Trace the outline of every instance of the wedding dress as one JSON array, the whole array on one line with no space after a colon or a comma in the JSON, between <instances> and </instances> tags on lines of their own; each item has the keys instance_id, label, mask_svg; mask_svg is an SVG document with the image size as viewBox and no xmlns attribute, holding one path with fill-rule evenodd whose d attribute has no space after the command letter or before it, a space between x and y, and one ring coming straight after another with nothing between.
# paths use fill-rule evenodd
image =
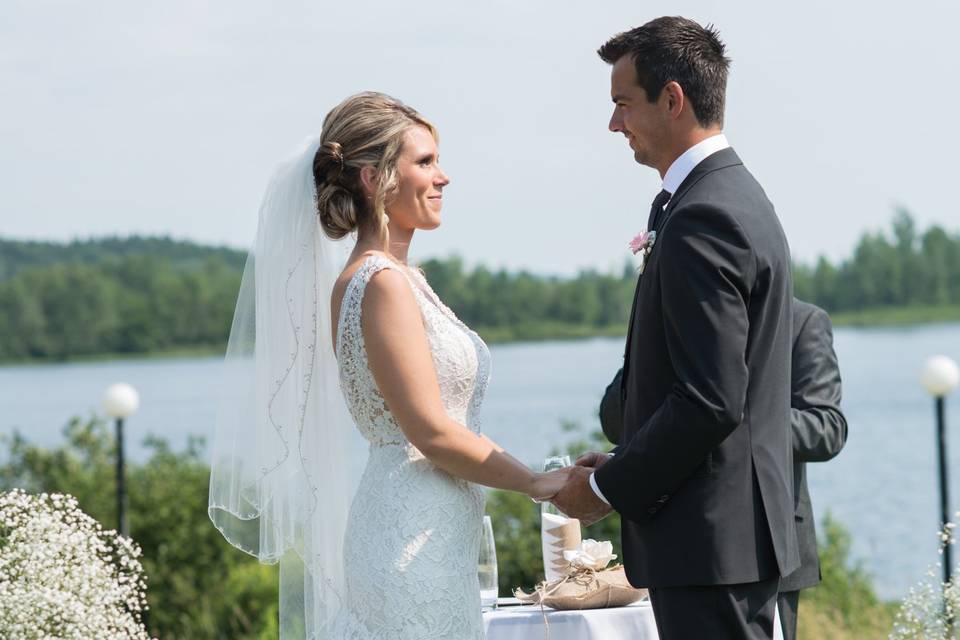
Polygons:
<instances>
[{"instance_id":1,"label":"wedding dress","mask_svg":"<svg viewBox=\"0 0 960 640\"><path fill-rule=\"evenodd\" d=\"M490 357L485 344L444 306L421 275L378 255L367 259L350 279L338 319L329 314L329 298L351 247L348 241L333 241L324 235L317 216L313 163L320 141L314 136L274 170L261 203L256 236L245 267L224 363L212 450L208 516L227 541L266 564L279 564L279 623L281 640L482 639L477 568L484 495L478 487L438 469L407 441L384 403L368 367L360 322L363 292L374 273L386 268L401 270L410 283L419 304L445 409L451 417L478 433L478 414L489 379ZM328 339L336 325L338 345ZM364 447L370 454L362 471Z\"/></svg>"},{"instance_id":2,"label":"wedding dress","mask_svg":"<svg viewBox=\"0 0 960 640\"><path fill-rule=\"evenodd\" d=\"M490 355L485 343L441 302L422 275L378 255L368 257L353 275L346 288L339 317L336 348L341 388L357 428L369 443L369 458L350 510L344 541L345 597L331 637L346 640L372 640L483 639L477 568L484 500L479 486L455 477L435 466L406 439L381 396L369 368L361 327L361 306L366 285L382 269L396 269L408 279L420 308L445 409L450 417L479 434L479 411L490 377Z\"/></svg>"}]
</instances>

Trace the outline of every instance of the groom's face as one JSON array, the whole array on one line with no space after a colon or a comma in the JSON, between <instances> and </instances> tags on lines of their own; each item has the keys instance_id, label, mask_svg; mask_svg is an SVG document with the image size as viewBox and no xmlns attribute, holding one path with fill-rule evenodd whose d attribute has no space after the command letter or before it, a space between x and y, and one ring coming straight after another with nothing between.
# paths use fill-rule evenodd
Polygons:
<instances>
[{"instance_id":1,"label":"groom's face","mask_svg":"<svg viewBox=\"0 0 960 640\"><path fill-rule=\"evenodd\" d=\"M636 70L631 56L625 54L613 66L611 76L611 97L615 106L609 124L609 129L614 132L623 133L627 140L637 162L650 167L659 168L659 156L663 154L668 124L659 99L652 103L648 101L646 91L637 83Z\"/></svg>"}]
</instances>

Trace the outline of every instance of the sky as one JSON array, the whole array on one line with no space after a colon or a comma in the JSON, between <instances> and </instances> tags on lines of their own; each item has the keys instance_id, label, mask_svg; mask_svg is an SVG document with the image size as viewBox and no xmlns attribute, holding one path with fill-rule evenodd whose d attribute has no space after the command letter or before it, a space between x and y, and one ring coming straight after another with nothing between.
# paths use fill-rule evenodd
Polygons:
<instances>
[{"instance_id":1,"label":"sky","mask_svg":"<svg viewBox=\"0 0 960 640\"><path fill-rule=\"evenodd\" d=\"M649 204L660 187L656 171L636 164L623 136L609 132L609 68L594 52L610 36L664 14L682 15L717 26L732 58L724 132L777 208L795 259L809 263L822 254L835 261L847 257L864 231L888 230L896 206L908 208L922 229L935 223L960 232L960 205L952 198L960 136L953 114L960 102L960 54L955 46L960 4L953 0L886 3L813 0L803 3L675 1L564 3L540 1L297 2L169 0L163 2L3 0L0 11L0 237L59 241L108 235L157 234L247 249L253 240L260 197L274 165L320 128L325 113L348 95L363 90L385 91L409 103L438 125L442 165L453 180L445 191L444 222L438 230L417 234L411 252L413 259L458 254L468 263L567 275L584 268L620 269L628 257L627 242L645 225Z\"/></svg>"}]
</instances>

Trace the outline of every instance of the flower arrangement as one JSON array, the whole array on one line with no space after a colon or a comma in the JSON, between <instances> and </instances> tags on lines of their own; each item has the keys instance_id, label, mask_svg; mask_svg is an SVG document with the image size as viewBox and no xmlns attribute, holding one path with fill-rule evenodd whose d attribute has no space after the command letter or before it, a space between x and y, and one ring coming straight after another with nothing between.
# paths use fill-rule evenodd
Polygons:
<instances>
[{"instance_id":1,"label":"flower arrangement","mask_svg":"<svg viewBox=\"0 0 960 640\"><path fill-rule=\"evenodd\" d=\"M140 615L147 609L145 585L138 544L114 531L107 530L80 509L75 498L61 494L32 495L15 489L0 495L0 626L6 637L30 640L45 638L115 638L150 640Z\"/></svg>"},{"instance_id":2,"label":"flower arrangement","mask_svg":"<svg viewBox=\"0 0 960 640\"><path fill-rule=\"evenodd\" d=\"M558 579L539 583L531 594L516 588L514 594L522 604L537 604L558 609L587 609L625 606L645 596L647 591L633 588L629 583L621 565L607 568L608 564L617 557L612 552L612 542L589 539L582 541L576 549L562 552L568 564L565 575Z\"/></svg>"},{"instance_id":3,"label":"flower arrangement","mask_svg":"<svg viewBox=\"0 0 960 640\"><path fill-rule=\"evenodd\" d=\"M925 578L912 587L904 598L895 617L893 630L889 636L889 640L947 640L955 637L955 630L960 624L958 617L960 610L960 576L956 575L948 582L944 583L939 579L942 569L942 564L938 563L927 570ZM940 541L940 553L942 557L945 548L955 543L955 524L949 521L938 534ZM954 517L960 517L959 511ZM960 566L953 573L960 571Z\"/></svg>"}]
</instances>

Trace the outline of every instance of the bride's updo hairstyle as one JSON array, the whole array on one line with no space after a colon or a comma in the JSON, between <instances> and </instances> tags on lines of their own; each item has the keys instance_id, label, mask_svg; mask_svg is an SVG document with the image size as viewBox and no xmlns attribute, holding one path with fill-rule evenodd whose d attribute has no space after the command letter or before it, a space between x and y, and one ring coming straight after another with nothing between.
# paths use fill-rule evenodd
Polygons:
<instances>
[{"instance_id":1,"label":"bride's updo hairstyle","mask_svg":"<svg viewBox=\"0 0 960 640\"><path fill-rule=\"evenodd\" d=\"M382 93L365 92L350 96L329 112L324 120L320 146L314 158L313 171L317 195L317 209L322 228L329 237L337 240L358 229L370 229L386 239L385 205L398 188L398 160L406 131L413 126L425 126L437 138L436 128L416 111L398 100ZM376 172L374 193L369 199L363 189L359 171L365 166L373 166Z\"/></svg>"}]
</instances>

